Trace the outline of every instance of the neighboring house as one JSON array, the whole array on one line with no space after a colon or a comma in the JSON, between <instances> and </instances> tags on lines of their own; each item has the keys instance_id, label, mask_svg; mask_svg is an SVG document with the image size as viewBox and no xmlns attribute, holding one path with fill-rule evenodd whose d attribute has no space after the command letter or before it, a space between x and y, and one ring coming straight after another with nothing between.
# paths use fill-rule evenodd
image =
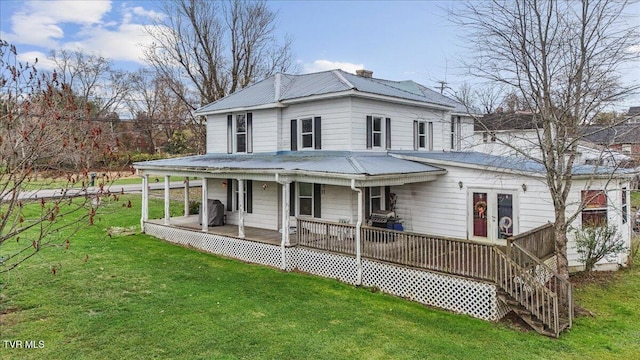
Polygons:
<instances>
[{"instance_id":1,"label":"neighboring house","mask_svg":"<svg viewBox=\"0 0 640 360\"><path fill-rule=\"evenodd\" d=\"M636 167L640 162L640 122L636 123L628 123L611 126L606 126L596 125L583 128L583 136L585 140L617 152L627 156L634 160Z\"/></svg>"},{"instance_id":2,"label":"neighboring house","mask_svg":"<svg viewBox=\"0 0 640 360\"><path fill-rule=\"evenodd\" d=\"M629 108L628 112L624 115L627 124L640 124L640 106L634 106Z\"/></svg>"},{"instance_id":3,"label":"neighboring house","mask_svg":"<svg viewBox=\"0 0 640 360\"><path fill-rule=\"evenodd\" d=\"M326 276L359 285L376 286L386 292L489 320L497 320L514 307L538 331L555 336L571 322L571 306L557 306L564 299L553 292L567 284L555 274L554 244L548 223L555 219L542 167L523 159L462 150L465 140L474 136L473 120L458 103L413 81L394 81L372 78L370 72L362 71L357 75L337 70L301 75L275 75L195 111L207 119L207 155L153 161L133 164L148 185L148 175L177 176L202 178L202 219L209 219L209 211L225 209L226 226L212 227L198 223L198 216L186 216L169 217L169 191L165 190L165 217L161 221L148 219L148 190L143 192L142 224L144 231L160 238L247 261ZM629 238L628 181L624 176L613 182L603 169L594 180L587 176L593 167L576 167L572 199L575 211L585 196L592 200L580 219L617 224L627 242ZM620 254L601 263L605 267L625 263L626 255ZM570 265L578 266L575 248L570 246ZM523 290L537 296L523 298ZM209 204L215 198L225 205Z\"/></svg>"}]
</instances>

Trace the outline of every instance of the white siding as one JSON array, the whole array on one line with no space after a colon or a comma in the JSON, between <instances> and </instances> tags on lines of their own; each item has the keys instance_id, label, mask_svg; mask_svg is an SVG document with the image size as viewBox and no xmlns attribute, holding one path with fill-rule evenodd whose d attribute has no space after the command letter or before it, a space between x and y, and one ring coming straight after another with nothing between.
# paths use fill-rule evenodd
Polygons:
<instances>
[{"instance_id":1,"label":"white siding","mask_svg":"<svg viewBox=\"0 0 640 360\"><path fill-rule=\"evenodd\" d=\"M207 136L207 145L206 149L207 153L227 153L227 115L209 115L206 122Z\"/></svg>"},{"instance_id":2,"label":"white siding","mask_svg":"<svg viewBox=\"0 0 640 360\"><path fill-rule=\"evenodd\" d=\"M280 185L274 182L269 182L253 181L252 195L253 197L253 204L252 213L245 213L245 226L275 230L277 230L279 221L278 203L279 199L278 194L278 188ZM208 179L209 189L208 195L210 199L218 199L227 206L227 188L222 185L227 180L221 179ZM232 224L237 224L238 220L238 213L233 205L233 212L225 211L227 223ZM263 184L267 184L266 189L263 189Z\"/></svg>"},{"instance_id":3,"label":"white siding","mask_svg":"<svg viewBox=\"0 0 640 360\"><path fill-rule=\"evenodd\" d=\"M434 150L443 150L442 137L437 134L442 134L444 112L439 110L431 110L413 106L402 105L366 99L354 98L352 104L352 112L350 120L352 124L352 150L357 151L366 150L366 116L371 115L376 115L386 118L391 118L391 140L392 150L413 150L413 120L419 120L429 122L433 122L434 136ZM383 141L383 145L381 150L385 150Z\"/></svg>"},{"instance_id":4,"label":"white siding","mask_svg":"<svg viewBox=\"0 0 640 360\"><path fill-rule=\"evenodd\" d=\"M275 109L262 110L252 111L252 120L253 152L273 152L277 151L277 138L276 134L277 116L279 110ZM211 115L207 117L207 153L227 153L227 114L221 114L217 115ZM246 112L233 112L235 122L235 115Z\"/></svg>"},{"instance_id":5,"label":"white siding","mask_svg":"<svg viewBox=\"0 0 640 360\"><path fill-rule=\"evenodd\" d=\"M287 151L291 149L291 120L295 119L315 117L317 116L321 117L321 124L322 150L335 150L346 151L351 150L350 139L349 135L351 131L350 115L351 109L351 99L347 98L317 101L301 104L295 104L283 109L281 118L279 150ZM300 141L298 141L298 149L301 150ZM275 134L272 128L270 134ZM298 125L298 133L300 130L300 125Z\"/></svg>"},{"instance_id":6,"label":"white siding","mask_svg":"<svg viewBox=\"0 0 640 360\"><path fill-rule=\"evenodd\" d=\"M433 182L413 184L400 187L393 187L392 191L398 195L397 209L398 215L405 219L406 230L437 235L461 238L467 238L469 204L468 195L471 189L503 190L514 191L519 206L513 211L517 211L519 232L525 232L554 220L553 206L545 185L537 179L505 174L453 167L447 167L448 173ZM526 193L522 188L523 182L527 187ZM459 186L460 181L463 185L462 190Z\"/></svg>"},{"instance_id":7,"label":"white siding","mask_svg":"<svg viewBox=\"0 0 640 360\"><path fill-rule=\"evenodd\" d=\"M323 185L321 196L322 197L321 204L322 219L324 220L337 222L341 219L349 219L349 223L354 223L357 219L357 207L355 217L354 217L352 204L356 204L357 198L357 193L352 190L348 187L344 187L327 185ZM355 202L353 198L356 198Z\"/></svg>"}]
</instances>

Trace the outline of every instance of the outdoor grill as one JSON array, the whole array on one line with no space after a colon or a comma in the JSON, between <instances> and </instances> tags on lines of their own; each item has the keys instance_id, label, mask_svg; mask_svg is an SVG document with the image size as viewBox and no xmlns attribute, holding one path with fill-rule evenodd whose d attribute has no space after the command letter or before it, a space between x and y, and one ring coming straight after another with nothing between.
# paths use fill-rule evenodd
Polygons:
<instances>
[{"instance_id":1,"label":"outdoor grill","mask_svg":"<svg viewBox=\"0 0 640 360\"><path fill-rule=\"evenodd\" d=\"M376 211L372 212L368 219L368 225L375 227L383 228L396 229L396 224L399 224L400 219L396 217L395 212L391 211Z\"/></svg>"}]
</instances>

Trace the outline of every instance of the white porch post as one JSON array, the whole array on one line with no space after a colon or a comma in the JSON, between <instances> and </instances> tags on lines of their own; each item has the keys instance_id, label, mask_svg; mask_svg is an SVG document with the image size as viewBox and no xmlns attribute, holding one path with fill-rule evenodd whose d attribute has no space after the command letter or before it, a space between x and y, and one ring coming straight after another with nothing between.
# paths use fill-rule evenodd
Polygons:
<instances>
[{"instance_id":1,"label":"white porch post","mask_svg":"<svg viewBox=\"0 0 640 360\"><path fill-rule=\"evenodd\" d=\"M281 217L282 215L282 246L290 246L290 236L289 232L290 224L290 182L286 182L282 184L282 204L283 204Z\"/></svg>"},{"instance_id":2,"label":"white porch post","mask_svg":"<svg viewBox=\"0 0 640 360\"><path fill-rule=\"evenodd\" d=\"M361 231L363 220L363 197L362 190L355 187L355 179L351 179L351 189L358 193L357 197L358 207L358 217L356 225L356 256L357 274L357 278L356 285L362 285L362 281L363 269L361 255Z\"/></svg>"},{"instance_id":3,"label":"white porch post","mask_svg":"<svg viewBox=\"0 0 640 360\"><path fill-rule=\"evenodd\" d=\"M169 226L170 222L170 177L169 175L165 175L164 184L164 224Z\"/></svg>"},{"instance_id":4,"label":"white porch post","mask_svg":"<svg viewBox=\"0 0 640 360\"><path fill-rule=\"evenodd\" d=\"M245 238L244 219L245 206L244 185L244 179L238 179L238 200L239 204L238 223L238 238Z\"/></svg>"},{"instance_id":5,"label":"white porch post","mask_svg":"<svg viewBox=\"0 0 640 360\"><path fill-rule=\"evenodd\" d=\"M202 232L208 232L208 210L209 212L208 205L208 182L206 177L202 177L201 182L202 182L201 189L202 196L201 203L201 218Z\"/></svg>"},{"instance_id":6,"label":"white porch post","mask_svg":"<svg viewBox=\"0 0 640 360\"><path fill-rule=\"evenodd\" d=\"M188 216L189 214L189 178L187 177L185 177L184 182L184 216Z\"/></svg>"},{"instance_id":7,"label":"white porch post","mask_svg":"<svg viewBox=\"0 0 640 360\"><path fill-rule=\"evenodd\" d=\"M144 225L148 218L148 210L149 188L149 176L145 174L142 178L142 198L141 221L141 229L144 233Z\"/></svg>"}]
</instances>

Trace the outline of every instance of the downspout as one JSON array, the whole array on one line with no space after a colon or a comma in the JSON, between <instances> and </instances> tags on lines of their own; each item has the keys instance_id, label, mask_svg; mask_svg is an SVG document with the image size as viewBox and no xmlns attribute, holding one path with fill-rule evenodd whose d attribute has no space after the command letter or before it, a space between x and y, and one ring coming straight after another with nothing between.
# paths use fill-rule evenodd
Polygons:
<instances>
[{"instance_id":1,"label":"downspout","mask_svg":"<svg viewBox=\"0 0 640 360\"><path fill-rule=\"evenodd\" d=\"M288 183L280 181L279 177L279 173L275 173L275 182L282 185L282 202L281 227L282 231L281 244L281 269L284 270L286 269L286 246L289 241L289 212L288 199L289 195L287 191L288 187Z\"/></svg>"},{"instance_id":2,"label":"downspout","mask_svg":"<svg viewBox=\"0 0 640 360\"><path fill-rule=\"evenodd\" d=\"M351 189L358 193L357 199L358 203L358 218L356 224L356 254L357 276L356 285L362 285L362 274L363 272L361 254L361 234L363 214L363 199L362 190L355 187L355 179L351 179Z\"/></svg>"}]
</instances>

